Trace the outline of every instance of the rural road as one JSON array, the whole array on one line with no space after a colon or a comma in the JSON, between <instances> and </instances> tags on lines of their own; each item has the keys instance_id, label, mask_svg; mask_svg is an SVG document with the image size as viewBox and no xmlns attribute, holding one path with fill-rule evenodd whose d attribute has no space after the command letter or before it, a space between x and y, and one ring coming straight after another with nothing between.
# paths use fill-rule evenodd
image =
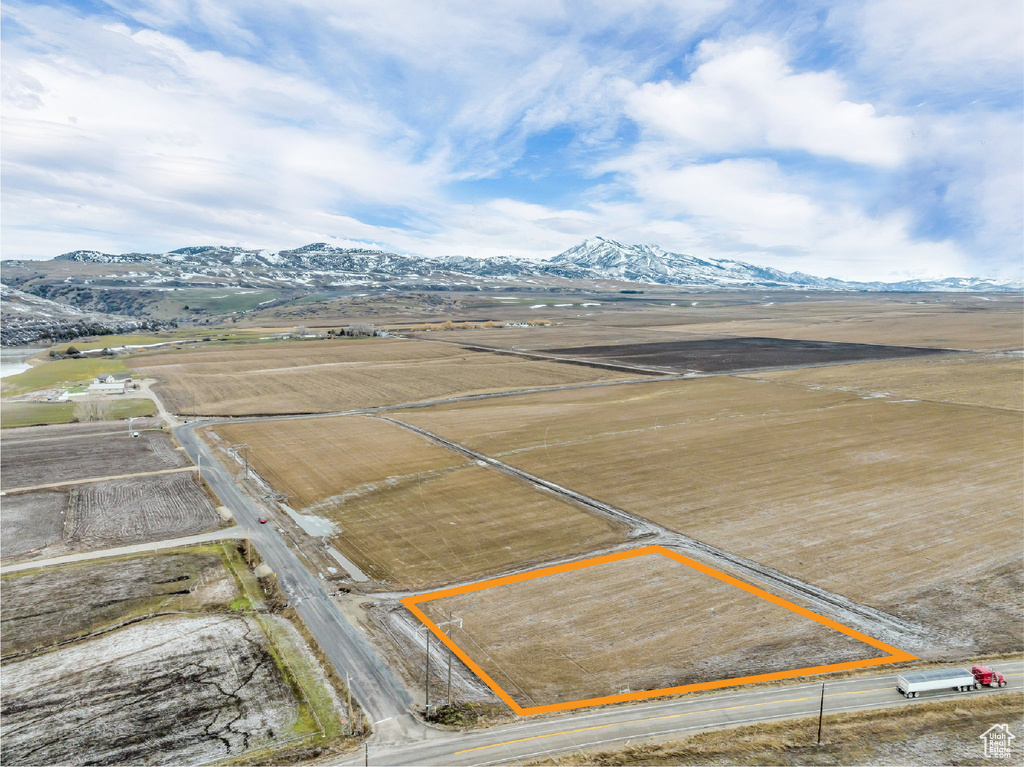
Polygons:
<instances>
[{"instance_id":1,"label":"rural road","mask_svg":"<svg viewBox=\"0 0 1024 767\"><path fill-rule=\"evenodd\" d=\"M146 543L77 553L53 558L26 561L0 567L0 574L30 569L34 569L95 559L114 557L223 540L228 539L245 537L245 530L237 525L229 528L196 535Z\"/></svg>"},{"instance_id":2,"label":"rural road","mask_svg":"<svg viewBox=\"0 0 1024 767\"><path fill-rule=\"evenodd\" d=\"M113 481L132 478L177 473L196 470L195 466L185 466L176 468L126 474L96 477L23 487L5 489L0 495L30 492L38 490L49 489L75 485Z\"/></svg>"},{"instance_id":3,"label":"rural road","mask_svg":"<svg viewBox=\"0 0 1024 767\"><path fill-rule=\"evenodd\" d=\"M392 748L369 747L369 765L481 765L522 762L589 748L616 749L631 740L679 739L695 732L777 720L816 716L820 705L820 683L812 682L748 690L734 690L624 706L587 710L550 718L528 719L509 725L468 733L436 733L429 741ZM825 714L876 708L899 708L960 696L997 695L1024 688L1024 662L995 663L995 668L1007 676L1008 687L1001 689L984 689L967 693L931 693L916 699L904 699L895 689L895 674L889 673L826 682ZM341 765L363 765L366 754L361 750L333 763ZM816 729L807 733L809 743L816 737Z\"/></svg>"},{"instance_id":4,"label":"rural road","mask_svg":"<svg viewBox=\"0 0 1024 767\"><path fill-rule=\"evenodd\" d=\"M331 601L321 580L304 565L273 525L261 525L258 521L261 513L253 501L240 490L194 429L208 424L200 422L182 425L174 428L174 435L192 460L198 463L202 455L202 474L222 504L231 510L239 526L249 528L253 542L268 565L277 573L280 586L340 675L350 674L351 693L374 725L375 742L399 742L424 737L431 731L411 716L412 702L404 688L357 629L342 614Z\"/></svg>"}]
</instances>

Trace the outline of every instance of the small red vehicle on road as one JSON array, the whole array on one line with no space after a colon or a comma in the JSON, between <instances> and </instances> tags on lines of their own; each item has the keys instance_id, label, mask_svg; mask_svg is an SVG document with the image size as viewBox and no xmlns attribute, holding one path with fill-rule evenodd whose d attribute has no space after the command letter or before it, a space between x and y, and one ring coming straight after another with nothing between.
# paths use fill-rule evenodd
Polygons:
<instances>
[{"instance_id":1,"label":"small red vehicle on road","mask_svg":"<svg viewBox=\"0 0 1024 767\"><path fill-rule=\"evenodd\" d=\"M259 517L258 520L260 524L265 524L267 523L267 519L263 517Z\"/></svg>"},{"instance_id":2,"label":"small red vehicle on road","mask_svg":"<svg viewBox=\"0 0 1024 767\"><path fill-rule=\"evenodd\" d=\"M976 664L972 667L971 671L978 685L982 685L992 687L1002 687L1006 686L1006 681L1004 675L995 671L988 667Z\"/></svg>"}]
</instances>

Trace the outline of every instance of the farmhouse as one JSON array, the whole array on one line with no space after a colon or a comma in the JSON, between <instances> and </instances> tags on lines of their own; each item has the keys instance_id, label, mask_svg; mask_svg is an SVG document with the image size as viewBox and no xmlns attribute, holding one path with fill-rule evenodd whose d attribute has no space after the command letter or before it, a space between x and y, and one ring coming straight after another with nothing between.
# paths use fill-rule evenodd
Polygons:
<instances>
[{"instance_id":1,"label":"farmhouse","mask_svg":"<svg viewBox=\"0 0 1024 767\"><path fill-rule=\"evenodd\" d=\"M93 384L124 384L133 382L131 373L102 373L93 378Z\"/></svg>"},{"instance_id":2,"label":"farmhouse","mask_svg":"<svg viewBox=\"0 0 1024 767\"><path fill-rule=\"evenodd\" d=\"M107 373L95 376L93 382L88 388L88 392L92 394L123 394L132 382L132 377L130 373L121 373L105 374Z\"/></svg>"}]
</instances>

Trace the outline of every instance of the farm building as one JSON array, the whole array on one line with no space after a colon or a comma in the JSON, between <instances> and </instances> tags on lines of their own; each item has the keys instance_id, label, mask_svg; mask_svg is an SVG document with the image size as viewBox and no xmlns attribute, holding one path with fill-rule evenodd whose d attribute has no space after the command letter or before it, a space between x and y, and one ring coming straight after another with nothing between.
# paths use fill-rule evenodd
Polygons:
<instances>
[{"instance_id":1,"label":"farm building","mask_svg":"<svg viewBox=\"0 0 1024 767\"><path fill-rule=\"evenodd\" d=\"M123 385L132 382L132 377L131 373L104 373L96 376L93 380L93 384L119 384Z\"/></svg>"}]
</instances>

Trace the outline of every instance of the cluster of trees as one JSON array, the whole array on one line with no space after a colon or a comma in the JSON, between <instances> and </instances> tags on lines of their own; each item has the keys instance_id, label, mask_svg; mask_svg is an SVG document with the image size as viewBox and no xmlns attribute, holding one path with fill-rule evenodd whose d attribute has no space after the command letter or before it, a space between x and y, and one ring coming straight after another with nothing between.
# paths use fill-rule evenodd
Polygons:
<instances>
[{"instance_id":1,"label":"cluster of trees","mask_svg":"<svg viewBox=\"0 0 1024 767\"><path fill-rule=\"evenodd\" d=\"M343 337L357 337L374 336L376 333L375 326L371 323L353 323L348 326L340 329L336 331L332 329L327 331L328 336Z\"/></svg>"}]
</instances>

